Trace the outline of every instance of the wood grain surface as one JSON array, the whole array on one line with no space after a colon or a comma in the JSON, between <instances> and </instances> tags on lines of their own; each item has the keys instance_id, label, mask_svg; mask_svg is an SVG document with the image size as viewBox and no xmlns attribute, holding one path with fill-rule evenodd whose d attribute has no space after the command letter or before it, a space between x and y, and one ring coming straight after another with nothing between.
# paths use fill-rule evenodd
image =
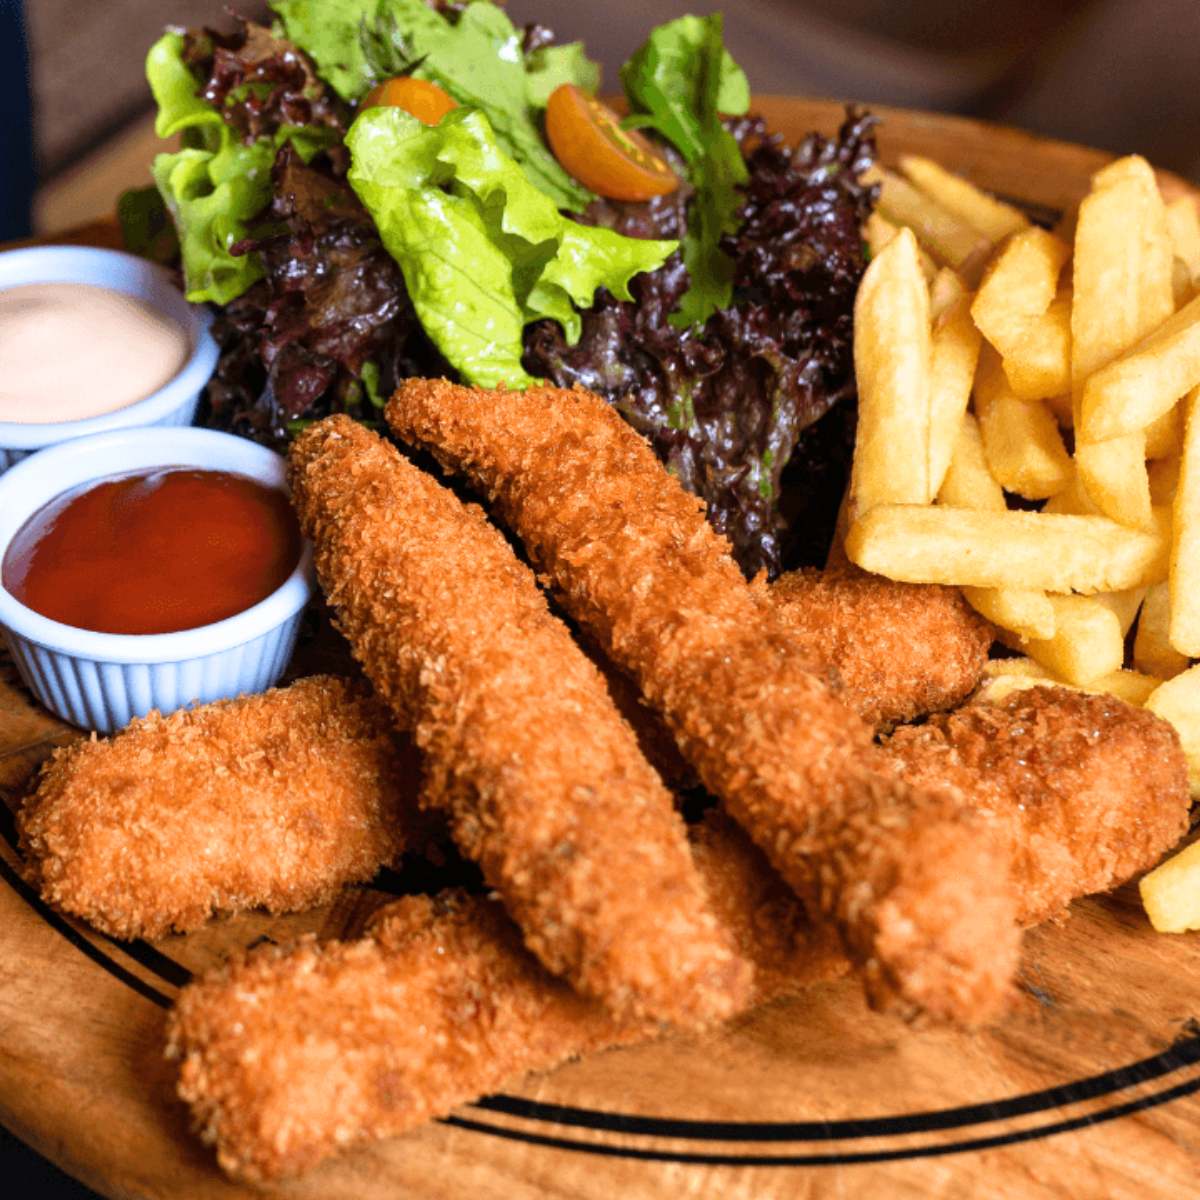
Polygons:
<instances>
[{"instance_id":1,"label":"wood grain surface","mask_svg":"<svg viewBox=\"0 0 1200 1200\"><path fill-rule=\"evenodd\" d=\"M730 1198L935 1197L1009 1198L1178 1197L1196 1194L1200 1154L1200 936L1154 935L1129 887L1110 897L1077 903L1067 921L1035 930L1026 937L1018 1003L1002 1023L980 1033L913 1028L866 1010L855 983L844 979L758 1011L714 1035L676 1038L594 1056L545 1076L513 1080L505 1091L406 1137L356 1152L276 1191L285 1197L439 1200L717 1196ZM282 919L251 914L155 943L115 943L49 911L22 882L10 816L37 765L53 748L80 735L38 710L0 654L0 1058L0 1121L95 1189L117 1198L257 1196L227 1181L191 1133L161 1049L165 1010L188 977L261 937L284 941L304 930L329 938L354 932L387 894L377 888L353 888L326 909ZM1053 212L1076 200L1106 155L964 120L884 111L883 157L910 150L931 154L991 188ZM760 103L775 127L791 137L835 123L837 106L767 97ZM299 671L329 666L327 649L302 647ZM1172 195L1186 185L1164 176Z\"/></svg>"}]
</instances>

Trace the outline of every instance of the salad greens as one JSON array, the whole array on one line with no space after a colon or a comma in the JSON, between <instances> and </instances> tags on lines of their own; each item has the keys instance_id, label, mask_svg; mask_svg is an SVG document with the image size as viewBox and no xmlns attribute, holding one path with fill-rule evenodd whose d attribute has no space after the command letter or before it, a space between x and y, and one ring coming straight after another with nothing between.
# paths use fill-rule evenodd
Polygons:
<instances>
[{"instance_id":1,"label":"salad greens","mask_svg":"<svg viewBox=\"0 0 1200 1200\"><path fill-rule=\"evenodd\" d=\"M396 107L364 110L346 136L353 161L347 178L377 226L386 248L402 269L409 296L429 337L466 380L480 386L527 386L534 381L521 366L523 328L527 323L547 317L559 322L570 343L579 338L580 318L575 306L589 307L598 286L626 299L631 276L659 267L676 248L676 242L628 238L606 229L581 225L562 216L503 150L482 111L461 107L431 128Z\"/></svg>"},{"instance_id":2,"label":"salad greens","mask_svg":"<svg viewBox=\"0 0 1200 1200\"><path fill-rule=\"evenodd\" d=\"M622 82L635 115L631 123L655 129L678 149L687 164L688 178L695 190L683 243L683 258L691 281L670 321L679 328L703 323L712 313L729 305L732 298L733 262L720 246L721 237L736 232L741 187L749 177L737 142L721 121L721 114L740 115L748 111L750 96L747 79L723 46L723 17L718 13L703 18L689 15L656 28L645 43L622 68Z\"/></svg>"},{"instance_id":3,"label":"salad greens","mask_svg":"<svg viewBox=\"0 0 1200 1200\"><path fill-rule=\"evenodd\" d=\"M184 147L176 152L157 155L152 175L178 231L188 299L194 302L228 303L263 275L261 266L254 257L234 254L233 247L250 233L250 222L264 209L271 197L271 168L280 147L289 141L306 161L334 139L332 129L282 126L272 136L242 142L220 111L197 93L197 81L183 58L184 37L169 31L150 49L146 65L147 77L158 108L155 132L164 139L181 133Z\"/></svg>"},{"instance_id":4,"label":"salad greens","mask_svg":"<svg viewBox=\"0 0 1200 1200\"><path fill-rule=\"evenodd\" d=\"M592 92L599 82L599 70L578 43L525 54L522 36L502 8L485 0L468 4L453 24L421 0L341 0L337 4L315 0L273 0L289 36L310 54L343 98L359 102L374 83L403 72L435 82L461 104L485 112L503 149L522 166L532 183L561 208L581 212L593 196L562 169L547 146L539 126L539 112L556 86L567 81Z\"/></svg>"}]
</instances>

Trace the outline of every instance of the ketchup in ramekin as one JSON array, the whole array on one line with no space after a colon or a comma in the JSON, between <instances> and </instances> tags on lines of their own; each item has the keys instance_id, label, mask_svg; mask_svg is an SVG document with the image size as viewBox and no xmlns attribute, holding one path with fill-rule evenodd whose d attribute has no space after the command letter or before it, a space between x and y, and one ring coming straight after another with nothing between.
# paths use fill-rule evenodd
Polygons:
<instances>
[{"instance_id":1,"label":"ketchup in ramekin","mask_svg":"<svg viewBox=\"0 0 1200 1200\"><path fill-rule=\"evenodd\" d=\"M166 467L101 480L65 493L36 511L13 537L0 568L3 587L26 607L63 624L100 633L152 635L199 628L241 613L275 592L295 569L303 546L299 528L284 492L233 472L183 467Z\"/></svg>"}]
</instances>

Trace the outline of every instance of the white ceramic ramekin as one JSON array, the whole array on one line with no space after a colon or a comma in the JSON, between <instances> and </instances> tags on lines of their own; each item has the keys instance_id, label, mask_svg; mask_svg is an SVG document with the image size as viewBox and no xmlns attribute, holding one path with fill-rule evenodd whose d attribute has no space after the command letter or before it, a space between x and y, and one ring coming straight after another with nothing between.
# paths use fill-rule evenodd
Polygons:
<instances>
[{"instance_id":1,"label":"white ceramic ramekin","mask_svg":"<svg viewBox=\"0 0 1200 1200\"><path fill-rule=\"evenodd\" d=\"M154 708L166 713L184 706L268 689L280 678L293 650L302 613L311 592L311 553L306 544L295 570L275 592L254 606L225 620L186 631L154 635L119 635L83 630L54 621L26 607L0 585L0 627L23 679L44 706L74 725L109 733ZM143 428L117 431L63 443L23 460L0 477L0 563L14 535L38 509L65 491L105 477L170 466L199 467L236 473L282 488L286 466L279 455L245 439L206 429Z\"/></svg>"},{"instance_id":2,"label":"white ceramic ramekin","mask_svg":"<svg viewBox=\"0 0 1200 1200\"><path fill-rule=\"evenodd\" d=\"M211 318L206 309L188 304L166 270L145 260L117 251L92 248L60 246L27 248L0 253L0 291L25 284L71 282L106 287L138 298L175 321L190 337L191 353L185 365L169 383L148 397L119 409L91 418L48 424L0 422L0 473L28 454L66 440L119 429L147 426L190 426L201 392L214 371L220 351L209 330Z\"/></svg>"}]
</instances>

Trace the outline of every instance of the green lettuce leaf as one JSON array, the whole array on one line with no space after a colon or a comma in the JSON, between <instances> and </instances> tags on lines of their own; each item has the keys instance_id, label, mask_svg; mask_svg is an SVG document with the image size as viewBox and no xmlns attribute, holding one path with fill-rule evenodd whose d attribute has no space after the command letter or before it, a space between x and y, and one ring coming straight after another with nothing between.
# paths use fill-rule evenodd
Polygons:
<instances>
[{"instance_id":1,"label":"green lettuce leaf","mask_svg":"<svg viewBox=\"0 0 1200 1200\"><path fill-rule=\"evenodd\" d=\"M197 94L197 81L183 59L183 35L170 31L150 48L145 70L157 107L155 130L163 138L181 135L182 149L157 156L151 169L155 184L173 220L178 235L188 300L228 304L264 275L256 255L232 255L229 248L249 234L251 222L260 215L271 199L271 169L278 149L289 140L305 162L337 138L334 129L284 126L273 136L247 145L241 142L214 106Z\"/></svg>"},{"instance_id":2,"label":"green lettuce leaf","mask_svg":"<svg viewBox=\"0 0 1200 1200\"><path fill-rule=\"evenodd\" d=\"M691 282L670 322L678 328L704 322L712 312L731 303L733 264L720 248L720 237L736 230L736 211L741 201L738 189L748 176L737 142L721 123L720 114L740 115L748 109L750 96L746 77L723 46L723 17L718 13L707 17L685 16L654 29L647 41L622 68L621 77L637 126L652 127L674 144L686 160L688 177L695 190L689 209L688 229L683 242L683 256Z\"/></svg>"},{"instance_id":3,"label":"green lettuce leaf","mask_svg":"<svg viewBox=\"0 0 1200 1200\"><path fill-rule=\"evenodd\" d=\"M553 91L563 84L572 84L593 95L599 87L601 75L600 65L587 57L582 41L540 48L527 56L526 96L529 104L536 109L544 109Z\"/></svg>"},{"instance_id":4,"label":"green lettuce leaf","mask_svg":"<svg viewBox=\"0 0 1200 1200\"><path fill-rule=\"evenodd\" d=\"M546 143L539 125L539 111L555 86L566 81L594 91L600 69L583 54L581 46L549 48L526 57L522 49L522 36L502 8L486 0L474 0L453 25L421 0L271 0L290 38L315 59L323 77L346 99L358 102L377 81L406 72L439 84L462 105L481 109L487 116L503 150L523 167L532 182L561 208L580 212L594 197L559 165Z\"/></svg>"},{"instance_id":5,"label":"green lettuce leaf","mask_svg":"<svg viewBox=\"0 0 1200 1200\"><path fill-rule=\"evenodd\" d=\"M432 129L397 108L375 108L359 115L346 138L353 159L348 179L375 222L385 246L401 267L410 297L426 332L467 382L486 387L526 387L533 381L521 366L523 327L543 317L560 321L569 340L577 340L581 325L576 306L590 306L600 285L627 299L632 276L659 267L677 246L674 242L627 238L611 231L583 226L564 218L505 151L482 111L466 108L454 110Z\"/></svg>"},{"instance_id":6,"label":"green lettuce leaf","mask_svg":"<svg viewBox=\"0 0 1200 1200\"><path fill-rule=\"evenodd\" d=\"M262 269L255 256L231 256L229 248L248 233L248 224L270 200L270 173L275 151L271 142L242 146L214 107L197 95L197 82L182 57L183 36L169 31L149 50L146 67L147 77L157 105L156 131L162 138L182 134L184 147L176 152L157 155L152 170L155 183L174 222L179 238L188 299L195 302L229 303L263 275Z\"/></svg>"}]
</instances>

